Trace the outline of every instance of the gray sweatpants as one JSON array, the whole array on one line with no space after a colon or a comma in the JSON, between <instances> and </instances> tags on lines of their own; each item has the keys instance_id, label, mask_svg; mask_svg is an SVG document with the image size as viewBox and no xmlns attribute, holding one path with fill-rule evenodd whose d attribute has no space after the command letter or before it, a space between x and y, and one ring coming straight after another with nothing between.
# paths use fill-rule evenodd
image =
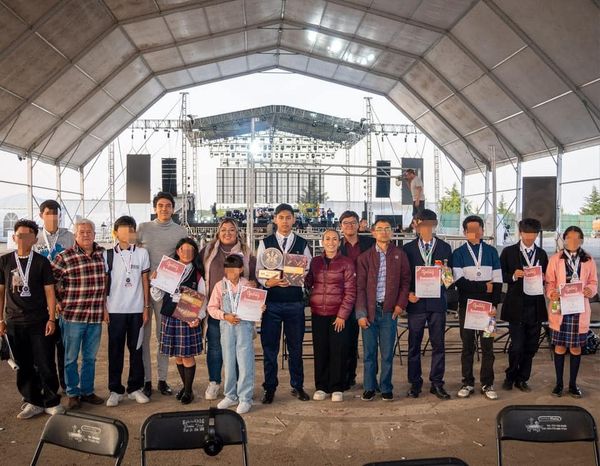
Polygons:
<instances>
[{"instance_id":1,"label":"gray sweatpants","mask_svg":"<svg viewBox=\"0 0 600 466\"><path fill-rule=\"evenodd\" d=\"M158 381L167 381L169 356L160 352L160 340L162 316L160 312L162 305L162 300L154 302L156 301L150 299L154 316L154 322L156 326L157 354L157 359ZM144 328L143 351L143 361L145 378L145 382L152 382L152 370L150 344L152 336L152 316L150 316Z\"/></svg>"}]
</instances>

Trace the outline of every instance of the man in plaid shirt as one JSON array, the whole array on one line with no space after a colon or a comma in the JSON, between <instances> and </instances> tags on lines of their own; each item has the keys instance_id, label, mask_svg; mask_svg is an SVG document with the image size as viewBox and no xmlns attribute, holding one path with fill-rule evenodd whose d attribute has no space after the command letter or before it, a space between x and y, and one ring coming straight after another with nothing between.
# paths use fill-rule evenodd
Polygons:
<instances>
[{"instance_id":1,"label":"man in plaid shirt","mask_svg":"<svg viewBox=\"0 0 600 466\"><path fill-rule=\"evenodd\" d=\"M60 324L65 352L65 378L68 400L67 409L79 409L81 401L101 405L104 401L94 393L95 364L96 356L99 347L102 328L102 321L106 319L106 268L103 256L104 249L95 242L95 225L91 220L83 219L74 224L75 245L57 255L52 263L53 273L58 282L60 292L59 296ZM82 354L82 366L79 372L78 361L80 350Z\"/></svg>"}]
</instances>

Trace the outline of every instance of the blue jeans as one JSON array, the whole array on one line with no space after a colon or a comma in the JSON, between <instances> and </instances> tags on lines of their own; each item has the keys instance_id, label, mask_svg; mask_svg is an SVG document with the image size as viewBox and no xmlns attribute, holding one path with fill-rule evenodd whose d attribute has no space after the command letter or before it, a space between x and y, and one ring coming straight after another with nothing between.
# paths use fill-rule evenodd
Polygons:
<instances>
[{"instance_id":1,"label":"blue jeans","mask_svg":"<svg viewBox=\"0 0 600 466\"><path fill-rule=\"evenodd\" d=\"M223 358L221 344L221 331L220 329L221 321L208 316L206 336L207 340L207 364L209 377L209 381L212 381L221 384L221 375L223 363Z\"/></svg>"},{"instance_id":2,"label":"blue jeans","mask_svg":"<svg viewBox=\"0 0 600 466\"><path fill-rule=\"evenodd\" d=\"M374 320L367 329L362 329L362 333L364 352L364 372L363 383L365 391L375 391L377 387L377 369L378 349L381 355L381 369L379 387L382 393L390 393L393 391L392 378L392 370L395 340L397 335L396 320L392 318L392 312L384 312L380 306L377 306Z\"/></svg>"},{"instance_id":3,"label":"blue jeans","mask_svg":"<svg viewBox=\"0 0 600 466\"><path fill-rule=\"evenodd\" d=\"M243 321L236 325L232 325L225 321L220 321L221 346L225 371L225 376L224 395L231 400L236 400L251 403L253 397L255 372L253 339L255 322Z\"/></svg>"},{"instance_id":4,"label":"blue jeans","mask_svg":"<svg viewBox=\"0 0 600 466\"><path fill-rule=\"evenodd\" d=\"M60 319L61 330L65 349L65 382L67 387L66 392L69 397L74 397L93 394L94 390L95 368L96 357L99 346L102 329L102 323L92 324L76 322L72 322ZM82 360L81 372L79 372L78 365L78 358L81 350Z\"/></svg>"}]
</instances>

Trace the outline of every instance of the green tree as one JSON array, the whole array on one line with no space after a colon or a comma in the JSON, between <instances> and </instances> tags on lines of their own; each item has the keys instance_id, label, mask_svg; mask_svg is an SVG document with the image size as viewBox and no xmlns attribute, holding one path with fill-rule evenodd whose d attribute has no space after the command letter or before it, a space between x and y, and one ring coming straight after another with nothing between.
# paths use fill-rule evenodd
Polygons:
<instances>
[{"instance_id":1,"label":"green tree","mask_svg":"<svg viewBox=\"0 0 600 466\"><path fill-rule=\"evenodd\" d=\"M510 211L509 207L506 202L503 195L501 195L500 201L497 207L498 214L503 215L501 216L506 216Z\"/></svg>"},{"instance_id":2,"label":"green tree","mask_svg":"<svg viewBox=\"0 0 600 466\"><path fill-rule=\"evenodd\" d=\"M595 186L593 186L590 195L586 197L584 206L580 210L580 215L600 215L600 194Z\"/></svg>"},{"instance_id":3,"label":"green tree","mask_svg":"<svg viewBox=\"0 0 600 466\"><path fill-rule=\"evenodd\" d=\"M461 202L460 193L457 187L456 183L454 183L451 188L446 188L444 196L440 200L440 213L460 213L460 208ZM472 207L471 202L466 199L465 198L464 203L465 214L472 211Z\"/></svg>"},{"instance_id":4,"label":"green tree","mask_svg":"<svg viewBox=\"0 0 600 466\"><path fill-rule=\"evenodd\" d=\"M298 206L301 212L308 217L313 217L320 207L320 205L328 200L328 194L321 189L318 176L309 176L307 187L302 190L302 194L299 199Z\"/></svg>"}]
</instances>

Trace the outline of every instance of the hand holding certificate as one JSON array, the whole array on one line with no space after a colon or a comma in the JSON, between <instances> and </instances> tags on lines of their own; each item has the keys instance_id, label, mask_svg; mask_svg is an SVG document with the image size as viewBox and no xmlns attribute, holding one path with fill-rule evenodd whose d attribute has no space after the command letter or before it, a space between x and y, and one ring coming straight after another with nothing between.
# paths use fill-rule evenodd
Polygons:
<instances>
[{"instance_id":1,"label":"hand holding certificate","mask_svg":"<svg viewBox=\"0 0 600 466\"><path fill-rule=\"evenodd\" d=\"M163 256L159 265L156 271L156 277L151 281L151 285L170 294L174 294L178 287L186 267L185 265L167 256Z\"/></svg>"},{"instance_id":2,"label":"hand holding certificate","mask_svg":"<svg viewBox=\"0 0 600 466\"><path fill-rule=\"evenodd\" d=\"M492 312L492 303L484 301L469 299L467 303L464 327L466 329L485 331L489 328L490 321L493 317L490 315Z\"/></svg>"},{"instance_id":3,"label":"hand holding certificate","mask_svg":"<svg viewBox=\"0 0 600 466\"><path fill-rule=\"evenodd\" d=\"M535 296L544 294L543 281L543 275L541 266L534 266L530 267L524 267L523 270L524 275L523 278L523 290L526 295Z\"/></svg>"},{"instance_id":4,"label":"hand holding certificate","mask_svg":"<svg viewBox=\"0 0 600 466\"><path fill-rule=\"evenodd\" d=\"M243 286L241 290L240 298L235 315L242 320L258 322L261 321L263 310L268 292L265 290L244 286Z\"/></svg>"},{"instance_id":5,"label":"hand holding certificate","mask_svg":"<svg viewBox=\"0 0 600 466\"><path fill-rule=\"evenodd\" d=\"M562 315L577 314L583 313L585 310L585 303L583 291L583 282L575 282L562 285L560 288L560 307Z\"/></svg>"},{"instance_id":6,"label":"hand holding certificate","mask_svg":"<svg viewBox=\"0 0 600 466\"><path fill-rule=\"evenodd\" d=\"M417 266L415 270L415 293L418 298L441 298L441 276L442 268L435 266Z\"/></svg>"}]
</instances>

